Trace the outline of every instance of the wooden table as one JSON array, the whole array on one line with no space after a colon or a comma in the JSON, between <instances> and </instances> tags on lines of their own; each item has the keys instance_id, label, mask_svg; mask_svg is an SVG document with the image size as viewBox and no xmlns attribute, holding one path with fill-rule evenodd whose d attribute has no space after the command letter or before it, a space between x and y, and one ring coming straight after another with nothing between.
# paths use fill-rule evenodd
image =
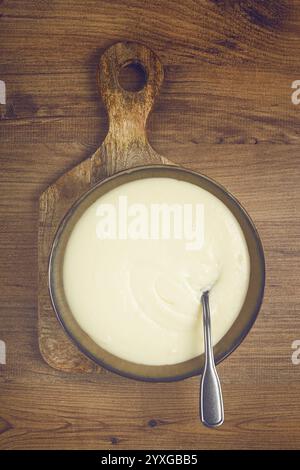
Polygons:
<instances>
[{"instance_id":1,"label":"wooden table","mask_svg":"<svg viewBox=\"0 0 300 470\"><path fill-rule=\"evenodd\" d=\"M7 349L6 365L0 365L0 448L5 449L83 448L106 449L300 448L300 366L292 363L292 342L300 339L299 285L300 173L300 106L292 103L292 82L300 78L300 6L298 1L245 1L103 1L91 0L65 1L1 0L0 5L0 79L6 82L8 103L1 107L0 138L1 143L0 196L0 312L0 340L5 341ZM198 421L198 378L171 384L151 384L131 381L109 373L90 375L62 373L49 367L39 353L37 337L37 215L39 194L60 175L92 153L101 142L107 132L107 119L95 85L96 66L102 51L113 42L125 39L144 42L157 52L165 66L166 79L158 102L149 122L149 139L157 151L175 162L214 177L239 198L254 219L264 243L267 266L267 283L264 304L254 328L241 346L219 368L224 393L226 422L219 430L206 430Z\"/></svg>"}]
</instances>

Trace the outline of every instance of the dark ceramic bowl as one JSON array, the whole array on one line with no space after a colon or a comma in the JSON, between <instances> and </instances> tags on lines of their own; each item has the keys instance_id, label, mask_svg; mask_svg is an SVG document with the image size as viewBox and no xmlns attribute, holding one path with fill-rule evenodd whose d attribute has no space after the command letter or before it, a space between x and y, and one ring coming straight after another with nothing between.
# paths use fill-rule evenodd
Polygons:
<instances>
[{"instance_id":1,"label":"dark ceramic bowl","mask_svg":"<svg viewBox=\"0 0 300 470\"><path fill-rule=\"evenodd\" d=\"M81 351L98 364L112 371L127 377L148 381L174 381L201 374L204 366L204 354L184 362L171 365L150 366L127 361L108 352L93 341L81 328L76 321L70 309L64 292L63 277L63 264L65 248L71 233L76 223L88 207L92 204L101 196L119 185L139 179L154 177L167 177L192 183L208 191L221 200L230 210L238 221L244 234L247 244L250 257L250 277L248 289L244 303L238 316L226 335L214 346L214 351L216 363L220 362L230 354L242 341L250 330L258 314L263 298L265 279L265 265L263 249L257 230L249 216L237 200L220 185L207 177L194 172L175 166L152 165L139 167L124 171L102 181L96 185L77 201L65 216L56 234L52 247L49 264L49 287L52 304L59 320L67 333Z\"/></svg>"}]
</instances>

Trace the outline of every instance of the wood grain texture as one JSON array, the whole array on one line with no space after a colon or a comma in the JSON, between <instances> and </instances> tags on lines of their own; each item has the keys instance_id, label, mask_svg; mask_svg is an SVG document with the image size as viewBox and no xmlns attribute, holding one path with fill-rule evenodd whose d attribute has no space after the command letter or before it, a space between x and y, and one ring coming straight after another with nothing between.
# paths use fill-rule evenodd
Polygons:
<instances>
[{"instance_id":1,"label":"wood grain texture","mask_svg":"<svg viewBox=\"0 0 300 470\"><path fill-rule=\"evenodd\" d=\"M291 104L291 82L299 78L300 33L300 10L298 1L254 1L220 2L187 0L180 5L174 1L157 2L113 1L3 1L0 5L0 76L7 84L7 105L0 123L0 247L1 316L0 337L7 345L7 366L0 365L0 448L79 448L112 449L261 448L300 448L299 407L300 367L291 363L292 341L300 338L299 260L300 152L299 129L300 107ZM37 325L37 227L39 196L51 183L95 152L107 134L108 124L104 107L98 98L95 72L100 56L110 44L125 39L144 42L156 51L165 65L165 80L149 121L148 133L150 142L157 151L177 163L215 178L239 198L253 218L260 232L266 253L267 283L264 304L254 328L243 344L218 367L223 384L226 418L224 426L217 430L207 430L198 423L198 378L172 384L150 384L138 383L110 374L74 374L54 370L44 362L39 353Z\"/></svg>"}]
</instances>

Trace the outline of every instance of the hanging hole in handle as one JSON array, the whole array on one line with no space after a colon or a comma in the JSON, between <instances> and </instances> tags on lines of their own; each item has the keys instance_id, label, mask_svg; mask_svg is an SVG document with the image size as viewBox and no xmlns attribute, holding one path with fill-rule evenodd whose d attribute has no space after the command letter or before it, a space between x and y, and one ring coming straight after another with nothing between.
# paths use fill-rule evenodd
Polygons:
<instances>
[{"instance_id":1,"label":"hanging hole in handle","mask_svg":"<svg viewBox=\"0 0 300 470\"><path fill-rule=\"evenodd\" d=\"M118 81L120 86L126 91L133 92L137 92L143 89L147 82L147 75L146 71L144 67L140 62L136 61L132 61L122 65L118 75Z\"/></svg>"}]
</instances>

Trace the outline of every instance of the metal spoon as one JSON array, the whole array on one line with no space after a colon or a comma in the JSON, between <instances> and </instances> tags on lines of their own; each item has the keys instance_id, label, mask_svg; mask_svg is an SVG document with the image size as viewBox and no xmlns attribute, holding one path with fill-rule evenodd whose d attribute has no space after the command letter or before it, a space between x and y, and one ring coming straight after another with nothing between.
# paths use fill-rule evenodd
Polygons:
<instances>
[{"instance_id":1,"label":"metal spoon","mask_svg":"<svg viewBox=\"0 0 300 470\"><path fill-rule=\"evenodd\" d=\"M200 416L202 423L209 427L216 427L221 425L224 420L224 411L222 393L220 382L217 373L214 360L213 349L211 341L211 327L209 303L209 292L208 290L202 293L201 301L203 310L203 321L205 350L205 365L201 383L200 410Z\"/></svg>"}]
</instances>

